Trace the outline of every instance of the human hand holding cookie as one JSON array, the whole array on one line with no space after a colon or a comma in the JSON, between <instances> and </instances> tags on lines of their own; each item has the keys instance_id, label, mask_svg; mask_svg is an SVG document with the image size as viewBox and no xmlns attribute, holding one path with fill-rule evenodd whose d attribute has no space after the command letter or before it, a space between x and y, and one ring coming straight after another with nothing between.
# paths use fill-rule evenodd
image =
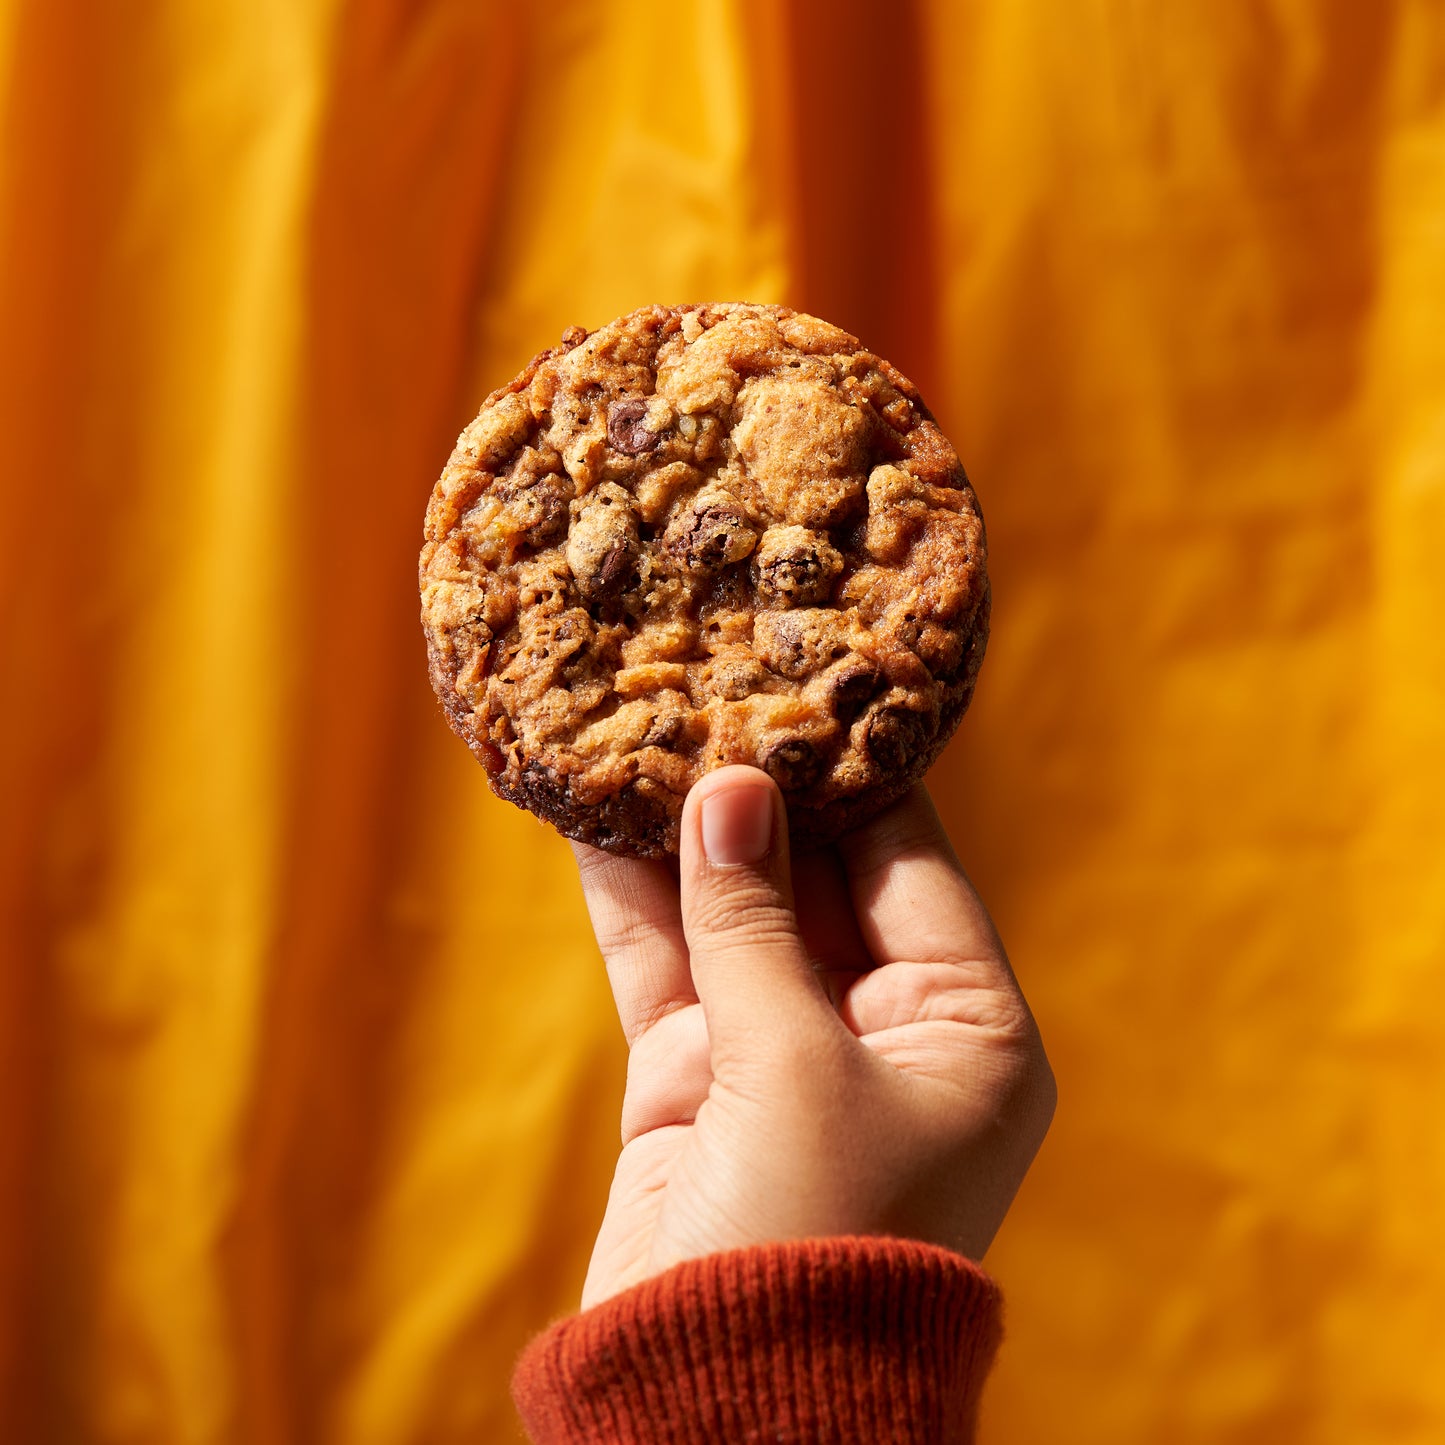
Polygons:
<instances>
[{"instance_id":1,"label":"human hand holding cookie","mask_svg":"<svg viewBox=\"0 0 1445 1445\"><path fill-rule=\"evenodd\" d=\"M982 1256L1049 1125L1054 1085L1036 1030L987 915L953 856L920 781L970 702L988 636L989 598L982 517L959 459L908 379L841 329L779 306L647 306L591 333L575 327L487 401L459 441L429 502L419 578L432 681L450 723L482 764L493 790L571 837L631 1052L619 1164L583 1299L591 1305L686 1258L761 1242L822 1235L894 1233Z\"/></svg>"},{"instance_id":2,"label":"human hand holding cookie","mask_svg":"<svg viewBox=\"0 0 1445 1445\"><path fill-rule=\"evenodd\" d=\"M986 910L959 866L922 785L837 844L790 860L784 800L768 775L744 766L707 774L690 792L681 816L679 865L625 858L577 844L584 890L630 1049L620 1157L584 1291L584 1307L601 1301L685 1259L767 1241L834 1235L887 1234L933 1242L978 1260L984 1254L1048 1128L1055 1087L1038 1033Z\"/></svg>"}]
</instances>

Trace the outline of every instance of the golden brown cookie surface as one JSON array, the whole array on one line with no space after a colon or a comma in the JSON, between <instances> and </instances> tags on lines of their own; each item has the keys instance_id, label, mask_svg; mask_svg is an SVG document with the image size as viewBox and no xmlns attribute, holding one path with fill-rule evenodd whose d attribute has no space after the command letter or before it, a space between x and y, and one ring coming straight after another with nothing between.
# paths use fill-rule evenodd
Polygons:
<instances>
[{"instance_id":1,"label":"golden brown cookie surface","mask_svg":"<svg viewBox=\"0 0 1445 1445\"><path fill-rule=\"evenodd\" d=\"M483 764L494 790L583 842L642 857L674 852L683 797L704 771L738 761L766 768L785 792L795 842L824 842L895 800L936 758L969 701L987 638L988 595L982 518L960 462L908 381L841 329L777 306L708 305L644 308L589 334L575 328L487 401L460 439L428 505L419 576L432 679L451 724Z\"/></svg>"}]
</instances>

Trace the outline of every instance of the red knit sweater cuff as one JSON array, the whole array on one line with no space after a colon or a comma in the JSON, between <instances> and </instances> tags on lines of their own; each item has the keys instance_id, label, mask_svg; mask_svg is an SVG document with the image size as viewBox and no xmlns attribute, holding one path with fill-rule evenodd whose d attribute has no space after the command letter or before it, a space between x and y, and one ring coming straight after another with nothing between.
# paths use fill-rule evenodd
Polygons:
<instances>
[{"instance_id":1,"label":"red knit sweater cuff","mask_svg":"<svg viewBox=\"0 0 1445 1445\"><path fill-rule=\"evenodd\" d=\"M998 1289L978 1267L959 1255L923 1243L885 1238L836 1238L779 1243L690 1260L549 1329L525 1349L513 1380L513 1395L536 1445L604 1441L627 1445L711 1445L721 1441L957 1442L972 1440L979 1391L998 1345L1000 1310Z\"/></svg>"}]
</instances>

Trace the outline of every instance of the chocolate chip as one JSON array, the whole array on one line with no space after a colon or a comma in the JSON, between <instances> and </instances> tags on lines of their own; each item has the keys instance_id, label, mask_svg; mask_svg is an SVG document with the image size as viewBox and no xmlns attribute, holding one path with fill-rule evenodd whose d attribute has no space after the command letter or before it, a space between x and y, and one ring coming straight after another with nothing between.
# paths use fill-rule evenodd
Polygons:
<instances>
[{"instance_id":1,"label":"chocolate chip","mask_svg":"<svg viewBox=\"0 0 1445 1445\"><path fill-rule=\"evenodd\" d=\"M637 522L630 495L615 483L605 482L586 497L572 504L572 521L566 544L565 557L580 592L589 604L621 592L630 584L639 544Z\"/></svg>"},{"instance_id":2,"label":"chocolate chip","mask_svg":"<svg viewBox=\"0 0 1445 1445\"><path fill-rule=\"evenodd\" d=\"M725 498L702 495L684 508L667 528L664 541L667 550L692 572L710 573L742 560L755 549L757 536L740 507Z\"/></svg>"},{"instance_id":3,"label":"chocolate chip","mask_svg":"<svg viewBox=\"0 0 1445 1445\"><path fill-rule=\"evenodd\" d=\"M646 400L633 399L612 403L608 410L607 430L610 445L629 456L638 456L651 450L658 444L659 436L647 428L645 420L648 408Z\"/></svg>"},{"instance_id":4,"label":"chocolate chip","mask_svg":"<svg viewBox=\"0 0 1445 1445\"><path fill-rule=\"evenodd\" d=\"M763 769L785 790L800 791L809 788L817 782L823 771L823 761L811 743L804 739L788 739L774 746L763 759Z\"/></svg>"},{"instance_id":5,"label":"chocolate chip","mask_svg":"<svg viewBox=\"0 0 1445 1445\"><path fill-rule=\"evenodd\" d=\"M670 748L679 740L684 728L684 720L680 713L672 713L655 718L642 741L642 746L656 746Z\"/></svg>"},{"instance_id":6,"label":"chocolate chip","mask_svg":"<svg viewBox=\"0 0 1445 1445\"><path fill-rule=\"evenodd\" d=\"M889 772L900 771L915 760L930 738L932 730L928 715L897 707L886 707L878 710L868 721L864 743L871 758Z\"/></svg>"},{"instance_id":7,"label":"chocolate chip","mask_svg":"<svg viewBox=\"0 0 1445 1445\"><path fill-rule=\"evenodd\" d=\"M632 560L633 548L628 540L616 542L603 559L595 578L589 579L592 591L597 594L609 593L620 589L626 583Z\"/></svg>"},{"instance_id":8,"label":"chocolate chip","mask_svg":"<svg viewBox=\"0 0 1445 1445\"><path fill-rule=\"evenodd\" d=\"M856 657L841 666L828 679L829 701L834 714L845 727L850 725L859 712L874 696L883 682L883 677L879 669L864 658Z\"/></svg>"}]
</instances>

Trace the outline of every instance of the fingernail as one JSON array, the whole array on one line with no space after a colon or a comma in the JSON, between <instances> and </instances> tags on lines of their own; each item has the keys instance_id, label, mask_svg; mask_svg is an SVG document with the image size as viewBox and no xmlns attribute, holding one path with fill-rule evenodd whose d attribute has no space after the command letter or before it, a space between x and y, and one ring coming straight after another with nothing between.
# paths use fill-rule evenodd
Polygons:
<instances>
[{"instance_id":1,"label":"fingernail","mask_svg":"<svg viewBox=\"0 0 1445 1445\"><path fill-rule=\"evenodd\" d=\"M772 834L772 799L770 790L762 786L744 784L727 788L706 798L701 807L701 829L704 852L709 862L722 866L755 862L767 853Z\"/></svg>"}]
</instances>

